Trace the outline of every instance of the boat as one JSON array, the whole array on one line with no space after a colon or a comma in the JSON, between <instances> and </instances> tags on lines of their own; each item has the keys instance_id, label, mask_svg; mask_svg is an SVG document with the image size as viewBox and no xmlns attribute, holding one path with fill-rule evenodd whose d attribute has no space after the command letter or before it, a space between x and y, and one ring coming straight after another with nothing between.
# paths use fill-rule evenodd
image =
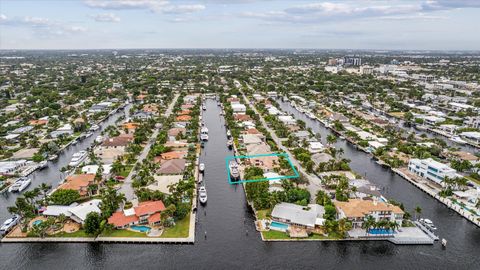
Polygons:
<instances>
[{"instance_id":1,"label":"boat","mask_svg":"<svg viewBox=\"0 0 480 270\"><path fill-rule=\"evenodd\" d=\"M8 191L11 192L21 192L27 188L31 183L31 179L23 177L18 179L9 187Z\"/></svg>"},{"instance_id":2,"label":"boat","mask_svg":"<svg viewBox=\"0 0 480 270\"><path fill-rule=\"evenodd\" d=\"M16 215L14 215L14 216L8 219L4 222L0 228L0 235L6 235L14 226L18 224L20 220L20 216Z\"/></svg>"},{"instance_id":3,"label":"boat","mask_svg":"<svg viewBox=\"0 0 480 270\"><path fill-rule=\"evenodd\" d=\"M206 106L204 105L203 104L202 108L205 112L206 109Z\"/></svg>"},{"instance_id":4,"label":"boat","mask_svg":"<svg viewBox=\"0 0 480 270\"><path fill-rule=\"evenodd\" d=\"M204 172L205 168L205 164L204 163L200 163L199 166L199 170L202 174Z\"/></svg>"},{"instance_id":5,"label":"boat","mask_svg":"<svg viewBox=\"0 0 480 270\"><path fill-rule=\"evenodd\" d=\"M434 225L432 221L428 219L421 219L419 220L422 225L423 225L427 228L431 230L432 230L432 231L437 229Z\"/></svg>"},{"instance_id":6,"label":"boat","mask_svg":"<svg viewBox=\"0 0 480 270\"><path fill-rule=\"evenodd\" d=\"M48 161L53 161L57 159L58 159L58 155L54 154L48 157Z\"/></svg>"},{"instance_id":7,"label":"boat","mask_svg":"<svg viewBox=\"0 0 480 270\"><path fill-rule=\"evenodd\" d=\"M97 125L95 124L91 126L89 130L91 131L95 131L99 129L100 127Z\"/></svg>"},{"instance_id":8,"label":"boat","mask_svg":"<svg viewBox=\"0 0 480 270\"><path fill-rule=\"evenodd\" d=\"M446 247L447 243L447 240L443 238L442 237L442 241L441 242L443 247Z\"/></svg>"},{"instance_id":9,"label":"boat","mask_svg":"<svg viewBox=\"0 0 480 270\"><path fill-rule=\"evenodd\" d=\"M104 137L100 135L99 135L95 138L95 142L97 143L101 143L104 139Z\"/></svg>"},{"instance_id":10,"label":"boat","mask_svg":"<svg viewBox=\"0 0 480 270\"><path fill-rule=\"evenodd\" d=\"M238 163L235 161L231 160L229 163L230 177L230 179L235 181L240 179L240 173L238 167Z\"/></svg>"},{"instance_id":11,"label":"boat","mask_svg":"<svg viewBox=\"0 0 480 270\"><path fill-rule=\"evenodd\" d=\"M416 125L415 128L419 130L424 131L428 129L428 127L424 125Z\"/></svg>"},{"instance_id":12,"label":"boat","mask_svg":"<svg viewBox=\"0 0 480 270\"><path fill-rule=\"evenodd\" d=\"M204 148L205 146L205 145L204 141L201 141L201 148Z\"/></svg>"},{"instance_id":13,"label":"boat","mask_svg":"<svg viewBox=\"0 0 480 270\"><path fill-rule=\"evenodd\" d=\"M201 130L200 139L203 141L208 141L208 128L206 127L202 127Z\"/></svg>"},{"instance_id":14,"label":"boat","mask_svg":"<svg viewBox=\"0 0 480 270\"><path fill-rule=\"evenodd\" d=\"M201 186L199 189L199 199L202 204L205 204L207 201L207 192L205 186Z\"/></svg>"},{"instance_id":15,"label":"boat","mask_svg":"<svg viewBox=\"0 0 480 270\"><path fill-rule=\"evenodd\" d=\"M87 138L93 135L93 132L87 132L85 135L86 139Z\"/></svg>"},{"instance_id":16,"label":"boat","mask_svg":"<svg viewBox=\"0 0 480 270\"><path fill-rule=\"evenodd\" d=\"M40 169L40 170L45 168L48 167L48 161L46 160L42 160L44 161L39 162L37 168Z\"/></svg>"},{"instance_id":17,"label":"boat","mask_svg":"<svg viewBox=\"0 0 480 270\"><path fill-rule=\"evenodd\" d=\"M230 138L227 143L227 147L230 149L234 148L233 147L233 142Z\"/></svg>"},{"instance_id":18,"label":"boat","mask_svg":"<svg viewBox=\"0 0 480 270\"><path fill-rule=\"evenodd\" d=\"M459 137L460 136L454 136L450 138L450 140L456 143L461 144L466 144L467 142Z\"/></svg>"},{"instance_id":19,"label":"boat","mask_svg":"<svg viewBox=\"0 0 480 270\"><path fill-rule=\"evenodd\" d=\"M228 129L226 134L228 139L229 138L231 137L231 131L229 130Z\"/></svg>"},{"instance_id":20,"label":"boat","mask_svg":"<svg viewBox=\"0 0 480 270\"><path fill-rule=\"evenodd\" d=\"M88 154L86 151L81 151L74 154L73 155L71 160L68 166L75 167L81 164L86 158Z\"/></svg>"}]
</instances>

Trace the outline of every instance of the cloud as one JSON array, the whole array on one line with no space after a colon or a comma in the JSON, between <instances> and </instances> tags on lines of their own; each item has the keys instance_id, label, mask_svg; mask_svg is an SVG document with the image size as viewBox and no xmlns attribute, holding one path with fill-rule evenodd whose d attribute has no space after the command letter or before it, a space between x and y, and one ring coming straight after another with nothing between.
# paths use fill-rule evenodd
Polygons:
<instances>
[{"instance_id":1,"label":"cloud","mask_svg":"<svg viewBox=\"0 0 480 270\"><path fill-rule=\"evenodd\" d=\"M100 22L120 22L120 18L119 17L112 13L104 13L100 14L93 15L89 16L92 17L95 21Z\"/></svg>"},{"instance_id":2,"label":"cloud","mask_svg":"<svg viewBox=\"0 0 480 270\"><path fill-rule=\"evenodd\" d=\"M435 16L428 16L424 14L438 10L447 10L461 8L476 8L480 7L480 1L469 1L465 0L455 1L439 0L437 1L427 1L418 3L385 5L381 2L369 1L345 2L320 2L293 6L282 10L276 10L264 12L245 12L240 14L241 17L253 18L277 22L304 23L313 23L335 21L342 21L371 18L391 19L407 17L411 19L435 19Z\"/></svg>"},{"instance_id":3,"label":"cloud","mask_svg":"<svg viewBox=\"0 0 480 270\"><path fill-rule=\"evenodd\" d=\"M85 4L90 7L108 10L135 9L145 9L156 13L179 14L191 13L201 11L205 9L205 5L199 4L186 4L176 5L171 3L167 0L118 0L114 1L108 0L84 0Z\"/></svg>"},{"instance_id":4,"label":"cloud","mask_svg":"<svg viewBox=\"0 0 480 270\"><path fill-rule=\"evenodd\" d=\"M55 36L59 36L77 33L86 32L87 28L81 26L69 25L56 21L53 21L47 18L24 16L26 17L15 17L11 18L1 13L0 18L0 24L8 26L29 28L35 33L43 37Z\"/></svg>"}]
</instances>

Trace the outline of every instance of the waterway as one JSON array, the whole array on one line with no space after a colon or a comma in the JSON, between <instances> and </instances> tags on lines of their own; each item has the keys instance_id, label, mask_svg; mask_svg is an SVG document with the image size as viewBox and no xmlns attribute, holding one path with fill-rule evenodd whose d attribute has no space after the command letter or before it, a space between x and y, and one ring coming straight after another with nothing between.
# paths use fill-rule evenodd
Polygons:
<instances>
[{"instance_id":1,"label":"waterway","mask_svg":"<svg viewBox=\"0 0 480 270\"><path fill-rule=\"evenodd\" d=\"M232 153L226 147L227 142L224 119L220 116L220 109L214 100L206 100L207 109L204 114L204 121L209 130L209 139L200 157L201 162L206 163L205 176L205 183L208 195L207 205L198 207L195 245L143 245L121 244L0 244L0 268L9 269L167 269L333 269L476 269L479 264L480 231L454 213L441 206L402 179L393 177L388 171L376 166L358 151L345 145L347 155L352 155L352 168L363 173L362 167L367 171L367 177L377 184L382 183L388 196L404 202L407 206L419 204L424 208L425 216L431 217L438 226L441 235L449 240L448 248L444 251L439 244L432 246L397 246L385 241L373 242L262 242L259 234L255 231L252 214L247 206L242 186L228 184L224 158Z\"/></svg>"}]
</instances>

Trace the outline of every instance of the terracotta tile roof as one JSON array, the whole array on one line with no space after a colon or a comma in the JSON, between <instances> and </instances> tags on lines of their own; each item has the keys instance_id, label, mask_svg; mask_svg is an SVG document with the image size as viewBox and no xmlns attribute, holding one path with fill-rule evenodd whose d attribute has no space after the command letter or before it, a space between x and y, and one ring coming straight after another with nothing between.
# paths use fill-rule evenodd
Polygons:
<instances>
[{"instance_id":1,"label":"terracotta tile roof","mask_svg":"<svg viewBox=\"0 0 480 270\"><path fill-rule=\"evenodd\" d=\"M86 195L87 193L87 187L92 184L93 184L95 176L95 174L75 174L77 175L72 175L67 177L64 184L60 185L57 189L64 189L75 190L79 191L82 196Z\"/></svg>"},{"instance_id":2,"label":"terracotta tile roof","mask_svg":"<svg viewBox=\"0 0 480 270\"><path fill-rule=\"evenodd\" d=\"M113 225L116 227L123 227L129 224L140 221L139 220L139 219L136 215L126 216L125 215L123 211L117 211L119 212L115 212L112 216L108 218L108 223Z\"/></svg>"},{"instance_id":3,"label":"terracotta tile roof","mask_svg":"<svg viewBox=\"0 0 480 270\"><path fill-rule=\"evenodd\" d=\"M262 134L255 128L250 128L246 130L246 133L249 134Z\"/></svg>"},{"instance_id":4,"label":"terracotta tile roof","mask_svg":"<svg viewBox=\"0 0 480 270\"><path fill-rule=\"evenodd\" d=\"M181 116L177 116L176 119L178 121L189 121L193 118L191 116L187 115L179 115Z\"/></svg>"},{"instance_id":5,"label":"terracotta tile roof","mask_svg":"<svg viewBox=\"0 0 480 270\"><path fill-rule=\"evenodd\" d=\"M161 214L159 213L155 213L148 217L148 222L149 224L156 223L161 221Z\"/></svg>"},{"instance_id":6,"label":"terracotta tile roof","mask_svg":"<svg viewBox=\"0 0 480 270\"><path fill-rule=\"evenodd\" d=\"M172 160L168 160L163 163L158 171L159 174L179 174L183 172L185 168L186 159L172 159Z\"/></svg>"},{"instance_id":7,"label":"terracotta tile roof","mask_svg":"<svg viewBox=\"0 0 480 270\"><path fill-rule=\"evenodd\" d=\"M125 123L123 124L123 128L130 129L136 129L139 125L138 123L130 122L129 123Z\"/></svg>"},{"instance_id":8,"label":"terracotta tile roof","mask_svg":"<svg viewBox=\"0 0 480 270\"><path fill-rule=\"evenodd\" d=\"M32 120L28 123L33 126L44 125L48 123L48 120Z\"/></svg>"},{"instance_id":9,"label":"terracotta tile roof","mask_svg":"<svg viewBox=\"0 0 480 270\"><path fill-rule=\"evenodd\" d=\"M151 112L153 113L158 112L158 106L155 104L144 104L142 110L145 112Z\"/></svg>"},{"instance_id":10,"label":"terracotta tile roof","mask_svg":"<svg viewBox=\"0 0 480 270\"><path fill-rule=\"evenodd\" d=\"M184 134L186 133L186 129L184 128L172 128L168 130L168 135L171 136L176 136L180 133Z\"/></svg>"},{"instance_id":11,"label":"terracotta tile roof","mask_svg":"<svg viewBox=\"0 0 480 270\"><path fill-rule=\"evenodd\" d=\"M142 216L147 215L151 215L162 211L165 210L164 202L160 201L146 201L145 202L141 202L138 206L134 208L135 210L135 215L139 217Z\"/></svg>"},{"instance_id":12,"label":"terracotta tile roof","mask_svg":"<svg viewBox=\"0 0 480 270\"><path fill-rule=\"evenodd\" d=\"M402 214L404 213L399 207L394 205L381 202L376 202L368 200L355 199L351 199L347 202L334 201L336 208L341 210L346 216L350 218L361 217L368 215L373 212L382 211L391 211L397 214Z\"/></svg>"},{"instance_id":13,"label":"terracotta tile roof","mask_svg":"<svg viewBox=\"0 0 480 270\"><path fill-rule=\"evenodd\" d=\"M250 116L245 114L234 114L234 119L238 121L250 121L252 120Z\"/></svg>"},{"instance_id":14,"label":"terracotta tile roof","mask_svg":"<svg viewBox=\"0 0 480 270\"><path fill-rule=\"evenodd\" d=\"M163 153L160 155L162 159L166 160L177 159L184 158L187 154L187 152L185 151L169 151L171 152L167 152Z\"/></svg>"},{"instance_id":15,"label":"terracotta tile roof","mask_svg":"<svg viewBox=\"0 0 480 270\"><path fill-rule=\"evenodd\" d=\"M102 146L108 147L119 146L126 146L131 142L133 141L133 137L127 136L116 136L118 137L109 138L105 140L102 144Z\"/></svg>"}]
</instances>

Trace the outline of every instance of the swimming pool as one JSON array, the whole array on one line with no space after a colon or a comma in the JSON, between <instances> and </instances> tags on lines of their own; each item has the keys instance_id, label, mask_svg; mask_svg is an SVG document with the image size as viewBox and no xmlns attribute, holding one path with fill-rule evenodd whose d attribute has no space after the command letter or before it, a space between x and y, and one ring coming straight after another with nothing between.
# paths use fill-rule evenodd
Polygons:
<instances>
[{"instance_id":1,"label":"swimming pool","mask_svg":"<svg viewBox=\"0 0 480 270\"><path fill-rule=\"evenodd\" d=\"M152 229L150 227L146 226L141 226L133 225L135 226L131 226L130 229L141 232L148 232Z\"/></svg>"},{"instance_id":2,"label":"swimming pool","mask_svg":"<svg viewBox=\"0 0 480 270\"><path fill-rule=\"evenodd\" d=\"M37 220L32 223L33 226L41 224L43 221L41 220Z\"/></svg>"},{"instance_id":3,"label":"swimming pool","mask_svg":"<svg viewBox=\"0 0 480 270\"><path fill-rule=\"evenodd\" d=\"M389 229L390 230L384 229L369 229L369 234L378 235L384 235L396 233L393 230Z\"/></svg>"},{"instance_id":4,"label":"swimming pool","mask_svg":"<svg viewBox=\"0 0 480 270\"><path fill-rule=\"evenodd\" d=\"M289 225L284 223L273 221L272 221L270 225L270 229L280 231L286 232L285 231L288 229Z\"/></svg>"}]
</instances>

